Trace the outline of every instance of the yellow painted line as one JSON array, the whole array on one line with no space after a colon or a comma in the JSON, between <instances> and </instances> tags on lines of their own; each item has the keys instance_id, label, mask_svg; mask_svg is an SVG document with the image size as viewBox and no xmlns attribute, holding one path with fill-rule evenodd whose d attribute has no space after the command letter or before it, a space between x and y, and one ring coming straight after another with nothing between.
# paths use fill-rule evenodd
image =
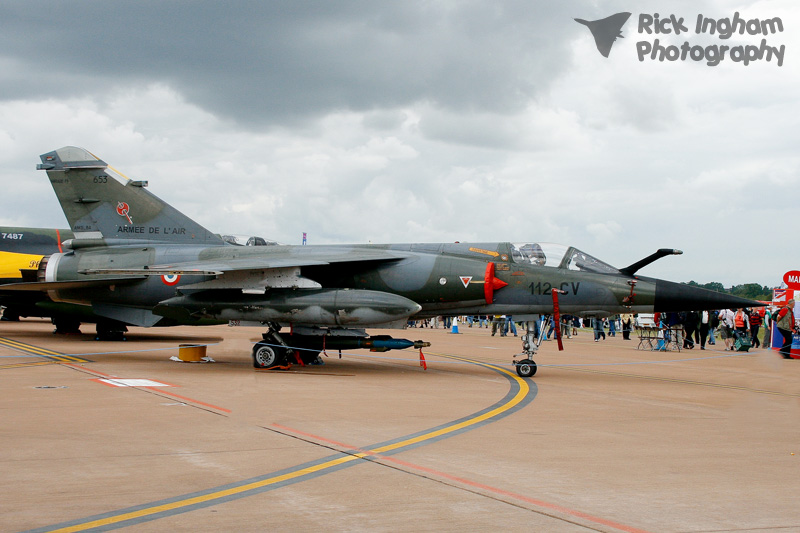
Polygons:
<instances>
[{"instance_id":1,"label":"yellow painted line","mask_svg":"<svg viewBox=\"0 0 800 533\"><path fill-rule=\"evenodd\" d=\"M485 421L515 407L526 397L530 389L526 381L515 374L497 366L451 355L434 354L476 364L506 374L518 383L520 389L514 397L504 404L483 414L459 423L391 444L338 458L298 470L244 485L142 509L58 529L52 531L61 533L83 531L94 528L101 527L211 501L247 492L322 471L376 454L394 450L439 437Z\"/></svg>"},{"instance_id":2,"label":"yellow painted line","mask_svg":"<svg viewBox=\"0 0 800 533\"><path fill-rule=\"evenodd\" d=\"M411 439L369 451L373 453L379 453L389 451L420 442L462 429L489 419L494 417L506 411L520 403L527 395L529 391L529 387L526 381L515 374L501 367L487 364L456 356L440 354L430 354L448 357L454 359L477 364L503 373L517 381L520 387L519 391L509 402L481 415L451 426Z\"/></svg>"},{"instance_id":3,"label":"yellow painted line","mask_svg":"<svg viewBox=\"0 0 800 533\"><path fill-rule=\"evenodd\" d=\"M42 348L4 337L0 337L0 344L13 349L37 356L42 356L47 357L51 360L59 362L75 362L79 363L91 361L79 357L65 354L44 348Z\"/></svg>"},{"instance_id":4,"label":"yellow painted line","mask_svg":"<svg viewBox=\"0 0 800 533\"><path fill-rule=\"evenodd\" d=\"M0 337L0 344L28 353L31 353L37 355L43 355L58 356L62 355L61 353L27 344L4 337Z\"/></svg>"},{"instance_id":5,"label":"yellow painted line","mask_svg":"<svg viewBox=\"0 0 800 533\"><path fill-rule=\"evenodd\" d=\"M69 362L78 363L91 362L87 360L79 357L68 355L62 354L57 356L52 356L52 358L58 361L63 362Z\"/></svg>"},{"instance_id":6,"label":"yellow painted line","mask_svg":"<svg viewBox=\"0 0 800 533\"><path fill-rule=\"evenodd\" d=\"M29 362L6 364L0 365L0 369L9 369L26 367L37 366L50 365L57 364L57 361L43 361Z\"/></svg>"},{"instance_id":7,"label":"yellow painted line","mask_svg":"<svg viewBox=\"0 0 800 533\"><path fill-rule=\"evenodd\" d=\"M75 532L108 525L197 504L202 503L252 490L317 472L364 457L368 454L359 454L357 455L350 455L318 465L246 485L191 498L136 511L95 521L55 530L53 532Z\"/></svg>"}]
</instances>

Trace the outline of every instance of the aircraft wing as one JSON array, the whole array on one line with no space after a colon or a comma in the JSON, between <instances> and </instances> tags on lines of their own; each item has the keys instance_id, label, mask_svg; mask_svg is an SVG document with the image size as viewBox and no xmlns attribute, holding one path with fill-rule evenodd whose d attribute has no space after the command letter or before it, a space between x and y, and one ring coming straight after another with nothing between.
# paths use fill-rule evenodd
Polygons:
<instances>
[{"instance_id":1,"label":"aircraft wing","mask_svg":"<svg viewBox=\"0 0 800 533\"><path fill-rule=\"evenodd\" d=\"M155 276L168 275L195 275L218 276L229 272L255 270L263 270L292 267L327 265L331 263L325 261L313 260L271 259L267 260L261 259L243 259L215 260L186 262L171 264L157 265L136 269L89 269L81 270L80 274L87 274L98 275L102 274L121 275Z\"/></svg>"},{"instance_id":2,"label":"aircraft wing","mask_svg":"<svg viewBox=\"0 0 800 533\"><path fill-rule=\"evenodd\" d=\"M150 266L140 269L91 269L81 270L80 274L126 276L213 276L217 279L188 284L181 283L181 288L202 289L255 289L287 287L302 288L320 288L319 283L300 275L300 268L308 266L326 266L348 264L394 262L404 258L408 255L384 250L343 250L296 254L285 254L253 255L252 257L211 259Z\"/></svg>"},{"instance_id":3,"label":"aircraft wing","mask_svg":"<svg viewBox=\"0 0 800 533\"><path fill-rule=\"evenodd\" d=\"M81 270L80 274L95 274L152 276L159 275L218 275L236 271L263 270L294 267L313 266L323 266L338 263L391 262L405 258L408 254L396 253L390 253L386 251L359 251L353 252L321 253L288 256L282 254L278 257L260 256L227 259L229 258L199 260L172 264L154 265L139 269L89 269Z\"/></svg>"}]
</instances>

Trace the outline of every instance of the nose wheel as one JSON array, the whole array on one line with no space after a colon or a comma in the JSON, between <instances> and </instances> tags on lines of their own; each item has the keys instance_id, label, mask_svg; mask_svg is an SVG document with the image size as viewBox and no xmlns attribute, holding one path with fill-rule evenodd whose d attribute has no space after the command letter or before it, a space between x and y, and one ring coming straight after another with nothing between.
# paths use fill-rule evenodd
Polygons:
<instances>
[{"instance_id":1,"label":"nose wheel","mask_svg":"<svg viewBox=\"0 0 800 533\"><path fill-rule=\"evenodd\" d=\"M541 317L541 323L537 328L537 323L533 321L528 321L526 325L526 333L522 337L523 352L516 355L524 358L518 360L514 359L512 362L515 366L517 373L520 377L530 377L536 374L537 369L537 365L531 358L536 352L541 343L544 336L538 333L544 329L545 317Z\"/></svg>"},{"instance_id":2,"label":"nose wheel","mask_svg":"<svg viewBox=\"0 0 800 533\"><path fill-rule=\"evenodd\" d=\"M517 373L521 377L531 377L536 374L537 369L537 365L533 360L529 359L526 359L518 361L514 361Z\"/></svg>"}]
</instances>

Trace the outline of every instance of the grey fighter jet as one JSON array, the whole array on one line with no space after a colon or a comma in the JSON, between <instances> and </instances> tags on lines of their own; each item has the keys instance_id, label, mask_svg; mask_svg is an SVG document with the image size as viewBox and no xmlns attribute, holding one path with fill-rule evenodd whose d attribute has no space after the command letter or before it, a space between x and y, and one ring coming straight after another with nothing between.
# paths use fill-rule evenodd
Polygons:
<instances>
[{"instance_id":1,"label":"grey fighter jet","mask_svg":"<svg viewBox=\"0 0 800 533\"><path fill-rule=\"evenodd\" d=\"M38 267L38 282L4 285L0 290L45 290L53 301L89 306L94 314L126 324L144 326L199 323L210 320L262 326L266 331L252 352L254 366L266 369L309 360L325 349L367 348L375 351L424 346L426 342L367 335L366 328L404 328L410 319L445 316L511 314L517 319L554 311L554 294L560 294L560 312L580 316L606 316L617 313L660 312L751 306L757 302L661 280L637 276L636 271L660 257L681 252L665 249L620 270L573 247L541 243L484 242L473 243L295 246L236 246L193 221L146 190L147 183L120 177L103 161L82 148L65 147L43 155L38 169L45 170L75 236L62 244L65 251L44 257ZM523 360L515 361L519 375L535 374L533 331L523 336Z\"/></svg>"}]
</instances>

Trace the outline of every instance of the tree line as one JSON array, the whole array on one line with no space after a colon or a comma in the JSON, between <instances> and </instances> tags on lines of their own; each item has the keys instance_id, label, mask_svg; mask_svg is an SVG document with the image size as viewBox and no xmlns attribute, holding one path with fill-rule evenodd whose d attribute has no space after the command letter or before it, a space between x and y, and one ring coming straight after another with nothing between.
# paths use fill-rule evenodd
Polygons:
<instances>
[{"instance_id":1,"label":"tree line","mask_svg":"<svg viewBox=\"0 0 800 533\"><path fill-rule=\"evenodd\" d=\"M703 288L718 292L755 300L772 301L772 290L770 287L761 285L756 283L750 283L732 286L731 288L725 288L720 282L712 282L704 284L700 284L694 281L689 281L687 285Z\"/></svg>"}]
</instances>

